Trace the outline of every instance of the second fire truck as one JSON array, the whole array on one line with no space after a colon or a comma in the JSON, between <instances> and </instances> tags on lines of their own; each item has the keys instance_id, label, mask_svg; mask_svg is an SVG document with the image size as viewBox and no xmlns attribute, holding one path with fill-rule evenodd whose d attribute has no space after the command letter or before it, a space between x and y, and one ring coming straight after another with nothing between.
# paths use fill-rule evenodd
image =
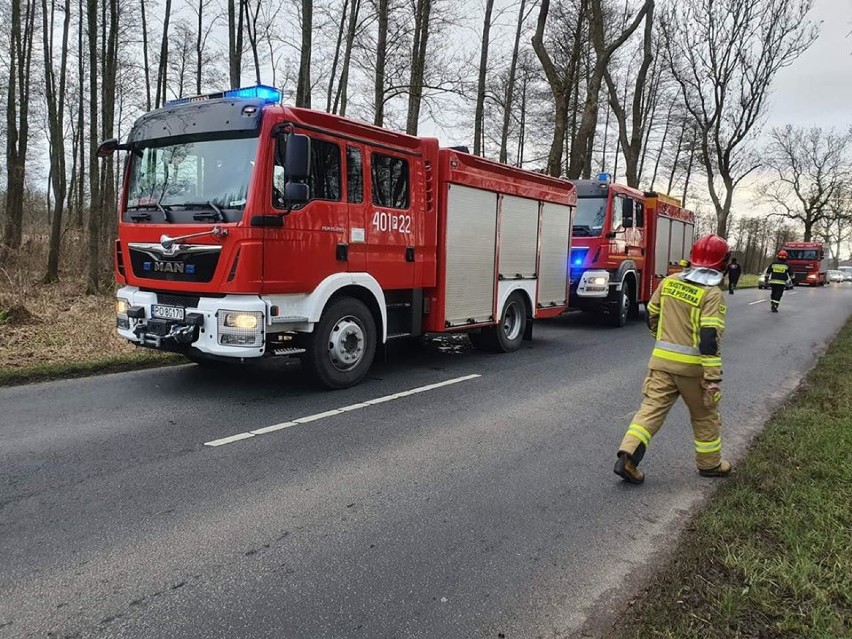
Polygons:
<instances>
[{"instance_id":1,"label":"second fire truck","mask_svg":"<svg viewBox=\"0 0 852 639\"><path fill-rule=\"evenodd\" d=\"M661 279L679 268L679 262L689 257L694 238L695 217L693 213L685 209L673 198L652 192L644 192L611 182L609 175L601 173L596 180L575 180L578 202L573 223L573 236L570 258L571 288L571 306L576 309L599 314L604 323L618 327L624 326L629 318L638 316L639 305L647 302Z\"/></svg>"},{"instance_id":2,"label":"second fire truck","mask_svg":"<svg viewBox=\"0 0 852 639\"><path fill-rule=\"evenodd\" d=\"M176 101L139 118L124 143L112 139L101 144L100 154L128 151L120 206L119 238L115 245L118 333L136 345L182 353L200 363L286 356L300 357L306 370L327 388L356 385L368 371L378 348L390 341L428 333L466 332L480 349L514 351L530 337L532 319L558 315L568 308L568 256L576 188L569 182L491 162L458 150L441 148L435 139L409 136L322 112L281 106L278 91L261 86Z\"/></svg>"},{"instance_id":3,"label":"second fire truck","mask_svg":"<svg viewBox=\"0 0 852 639\"><path fill-rule=\"evenodd\" d=\"M824 286L827 281L828 261L825 255L823 242L787 242L781 248L786 251L788 256L787 261L791 271L791 276L795 285Z\"/></svg>"}]
</instances>

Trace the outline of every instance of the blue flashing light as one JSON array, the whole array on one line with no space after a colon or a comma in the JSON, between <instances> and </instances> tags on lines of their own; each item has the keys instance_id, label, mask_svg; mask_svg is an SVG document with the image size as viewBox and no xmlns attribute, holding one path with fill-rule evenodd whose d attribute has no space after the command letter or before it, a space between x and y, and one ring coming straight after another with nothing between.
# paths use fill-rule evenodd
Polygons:
<instances>
[{"instance_id":1,"label":"blue flashing light","mask_svg":"<svg viewBox=\"0 0 852 639\"><path fill-rule=\"evenodd\" d=\"M589 249L584 247L585 248L572 249L570 255L570 261L571 267L580 267L582 266Z\"/></svg>"},{"instance_id":2,"label":"blue flashing light","mask_svg":"<svg viewBox=\"0 0 852 639\"><path fill-rule=\"evenodd\" d=\"M165 102L164 107L172 107L184 104L203 102L215 99L229 98L246 99L259 99L268 104L276 104L282 101L282 92L270 86L262 85L251 86L219 92L196 96L179 98Z\"/></svg>"},{"instance_id":3,"label":"blue flashing light","mask_svg":"<svg viewBox=\"0 0 852 639\"><path fill-rule=\"evenodd\" d=\"M282 95L279 90L269 86L263 85L235 89L224 92L224 97L229 98L258 98L267 103L277 103L281 101Z\"/></svg>"},{"instance_id":4,"label":"blue flashing light","mask_svg":"<svg viewBox=\"0 0 852 639\"><path fill-rule=\"evenodd\" d=\"M597 179L598 181L607 183L611 182L611 176L609 173L603 172L598 174Z\"/></svg>"}]
</instances>

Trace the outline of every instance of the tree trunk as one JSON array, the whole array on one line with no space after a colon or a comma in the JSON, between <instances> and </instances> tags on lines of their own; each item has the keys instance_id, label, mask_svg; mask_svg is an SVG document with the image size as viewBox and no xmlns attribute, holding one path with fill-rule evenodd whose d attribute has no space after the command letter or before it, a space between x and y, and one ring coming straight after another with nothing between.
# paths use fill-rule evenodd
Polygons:
<instances>
[{"instance_id":1,"label":"tree trunk","mask_svg":"<svg viewBox=\"0 0 852 639\"><path fill-rule=\"evenodd\" d=\"M143 67L145 80L146 106L149 112L152 108L149 62L148 43L147 20L145 10L145 0L140 0L141 16L141 21L143 53ZM82 47L82 38L79 45ZM79 56L82 58L82 54Z\"/></svg>"},{"instance_id":2,"label":"tree trunk","mask_svg":"<svg viewBox=\"0 0 852 639\"><path fill-rule=\"evenodd\" d=\"M101 108L102 139L114 138L115 109L118 54L119 0L105 0L108 6L108 27L105 44L106 54L102 63ZM108 248L117 233L116 197L115 180L115 156L109 156L103 160L101 198L102 232ZM163 99L164 101L166 84L164 78L163 89Z\"/></svg>"},{"instance_id":3,"label":"tree trunk","mask_svg":"<svg viewBox=\"0 0 852 639\"><path fill-rule=\"evenodd\" d=\"M101 220L100 175L97 152L99 131L98 124L98 79L99 75L97 34L98 28L98 0L87 0L87 9L90 89L89 154L90 194L91 201L88 228L88 271L87 294L97 294L100 286Z\"/></svg>"},{"instance_id":4,"label":"tree trunk","mask_svg":"<svg viewBox=\"0 0 852 639\"><path fill-rule=\"evenodd\" d=\"M47 0L42 0L42 11L46 98L48 110L48 125L50 145L50 172L54 198L47 267L44 282L52 282L58 280L60 251L62 228L62 218L67 188L64 129L66 73L71 14L70 0L65 0L59 83L57 87L53 63L54 52L52 38L53 29L48 27L48 16ZM53 20L55 5L51 5L51 23Z\"/></svg>"},{"instance_id":5,"label":"tree trunk","mask_svg":"<svg viewBox=\"0 0 852 639\"><path fill-rule=\"evenodd\" d=\"M376 54L376 66L374 90L374 101L375 105L374 122L375 126L383 126L384 118L385 86L385 73L387 50L388 15L389 7L389 0L378 0L378 30Z\"/></svg>"},{"instance_id":6,"label":"tree trunk","mask_svg":"<svg viewBox=\"0 0 852 639\"><path fill-rule=\"evenodd\" d=\"M406 131L409 135L416 135L418 130L420 112L422 100L430 22L431 4L432 0L417 0L415 20L415 28L414 45L412 51L412 65L409 86L409 98Z\"/></svg>"},{"instance_id":7,"label":"tree trunk","mask_svg":"<svg viewBox=\"0 0 852 639\"><path fill-rule=\"evenodd\" d=\"M163 31L161 44L156 93L155 107L159 108L165 103L166 99L168 60L169 45L168 34L171 9L171 0L166 0L164 12Z\"/></svg>"},{"instance_id":8,"label":"tree trunk","mask_svg":"<svg viewBox=\"0 0 852 639\"><path fill-rule=\"evenodd\" d=\"M7 260L11 251L17 251L22 244L23 218L27 150L29 138L29 111L35 8L34 1L26 0L23 16L21 10L21 0L12 0L8 98L7 107L7 179L6 216L3 241L0 247L0 263Z\"/></svg>"},{"instance_id":9,"label":"tree trunk","mask_svg":"<svg viewBox=\"0 0 852 639\"><path fill-rule=\"evenodd\" d=\"M358 22L361 0L352 0L352 6L347 33L342 72L334 107L334 111L342 116L346 115L348 103L348 84L352 53Z\"/></svg>"},{"instance_id":10,"label":"tree trunk","mask_svg":"<svg viewBox=\"0 0 852 639\"><path fill-rule=\"evenodd\" d=\"M344 33L346 26L346 20L349 4L349 0L344 0L339 23L335 50L334 51L333 61L329 78L326 107L326 112L332 113L336 113L336 107L333 111L335 93L334 88L334 84L337 74L337 68L339 61L341 49L343 42Z\"/></svg>"},{"instance_id":11,"label":"tree trunk","mask_svg":"<svg viewBox=\"0 0 852 639\"><path fill-rule=\"evenodd\" d=\"M520 5L511 61L508 76L504 102L503 122L501 132L501 139L499 155L499 161L506 164L508 152L507 148L512 109L515 80L519 51L520 41L523 25L526 0L521 0Z\"/></svg>"},{"instance_id":12,"label":"tree trunk","mask_svg":"<svg viewBox=\"0 0 852 639\"><path fill-rule=\"evenodd\" d=\"M311 77L310 70L312 47L312 31L313 27L312 14L312 0L302 0L302 8L301 51L296 100L296 107L311 108Z\"/></svg>"},{"instance_id":13,"label":"tree trunk","mask_svg":"<svg viewBox=\"0 0 852 639\"><path fill-rule=\"evenodd\" d=\"M243 26L244 6L245 0L228 0L229 56L229 76L231 88L238 88L241 83L241 73L243 42ZM235 8L235 1L238 3Z\"/></svg>"},{"instance_id":14,"label":"tree trunk","mask_svg":"<svg viewBox=\"0 0 852 639\"><path fill-rule=\"evenodd\" d=\"M203 49L203 20L204 0L198 0L197 32L196 43L196 95L201 95L202 91L202 71Z\"/></svg>"},{"instance_id":15,"label":"tree trunk","mask_svg":"<svg viewBox=\"0 0 852 639\"><path fill-rule=\"evenodd\" d=\"M484 155L483 142L483 129L484 107L486 88L489 43L491 23L494 0L486 0L486 6L483 26L476 105L475 112L474 135L474 155Z\"/></svg>"}]
</instances>

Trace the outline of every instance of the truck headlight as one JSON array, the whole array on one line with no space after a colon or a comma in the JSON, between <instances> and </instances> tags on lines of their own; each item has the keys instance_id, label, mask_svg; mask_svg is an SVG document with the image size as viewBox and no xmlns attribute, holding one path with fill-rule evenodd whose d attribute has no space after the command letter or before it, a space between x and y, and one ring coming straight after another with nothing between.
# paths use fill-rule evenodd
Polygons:
<instances>
[{"instance_id":1,"label":"truck headlight","mask_svg":"<svg viewBox=\"0 0 852 639\"><path fill-rule=\"evenodd\" d=\"M258 311L234 311L222 310L218 314L219 343L222 345L243 347L248 346L260 346L263 342L263 313Z\"/></svg>"},{"instance_id":2,"label":"truck headlight","mask_svg":"<svg viewBox=\"0 0 852 639\"><path fill-rule=\"evenodd\" d=\"M597 286L605 286L608 282L608 278L601 276L597 276L588 279L586 283Z\"/></svg>"},{"instance_id":3,"label":"truck headlight","mask_svg":"<svg viewBox=\"0 0 852 639\"><path fill-rule=\"evenodd\" d=\"M224 327L231 328L236 328L246 330L253 330L257 328L258 322L258 313L240 313L226 312L224 319Z\"/></svg>"},{"instance_id":4,"label":"truck headlight","mask_svg":"<svg viewBox=\"0 0 852 639\"><path fill-rule=\"evenodd\" d=\"M116 302L116 315L127 315L127 311L130 305L129 301L123 298L118 298Z\"/></svg>"}]
</instances>

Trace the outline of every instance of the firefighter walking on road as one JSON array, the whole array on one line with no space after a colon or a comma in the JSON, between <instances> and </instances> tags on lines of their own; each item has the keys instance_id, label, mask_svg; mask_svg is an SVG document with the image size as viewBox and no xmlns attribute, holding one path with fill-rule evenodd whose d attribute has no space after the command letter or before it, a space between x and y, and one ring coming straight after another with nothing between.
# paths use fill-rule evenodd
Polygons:
<instances>
[{"instance_id":1,"label":"firefighter walking on road","mask_svg":"<svg viewBox=\"0 0 852 639\"><path fill-rule=\"evenodd\" d=\"M728 290L730 295L733 295L741 275L741 267L737 262L736 258L732 258L731 261L726 270L728 281Z\"/></svg>"},{"instance_id":2,"label":"firefighter walking on road","mask_svg":"<svg viewBox=\"0 0 852 639\"><path fill-rule=\"evenodd\" d=\"M643 389L644 401L629 426L619 448L614 472L630 483L642 484L645 474L637 468L653 437L662 426L668 413L678 398L682 397L690 412L698 471L704 477L723 477L730 473L732 466L721 458L721 424L718 407L721 398L722 364L720 344L725 325L726 308L719 287L729 255L729 248L724 239L713 234L699 239L692 248L691 270L665 278L657 288L647 306L648 325L656 339Z\"/></svg>"},{"instance_id":3,"label":"firefighter walking on road","mask_svg":"<svg viewBox=\"0 0 852 639\"><path fill-rule=\"evenodd\" d=\"M770 275L769 282L771 289L771 312L777 313L782 298L788 284L792 281L791 276L790 268L786 261L788 256L786 250L780 250L776 259L769 267Z\"/></svg>"}]
</instances>

